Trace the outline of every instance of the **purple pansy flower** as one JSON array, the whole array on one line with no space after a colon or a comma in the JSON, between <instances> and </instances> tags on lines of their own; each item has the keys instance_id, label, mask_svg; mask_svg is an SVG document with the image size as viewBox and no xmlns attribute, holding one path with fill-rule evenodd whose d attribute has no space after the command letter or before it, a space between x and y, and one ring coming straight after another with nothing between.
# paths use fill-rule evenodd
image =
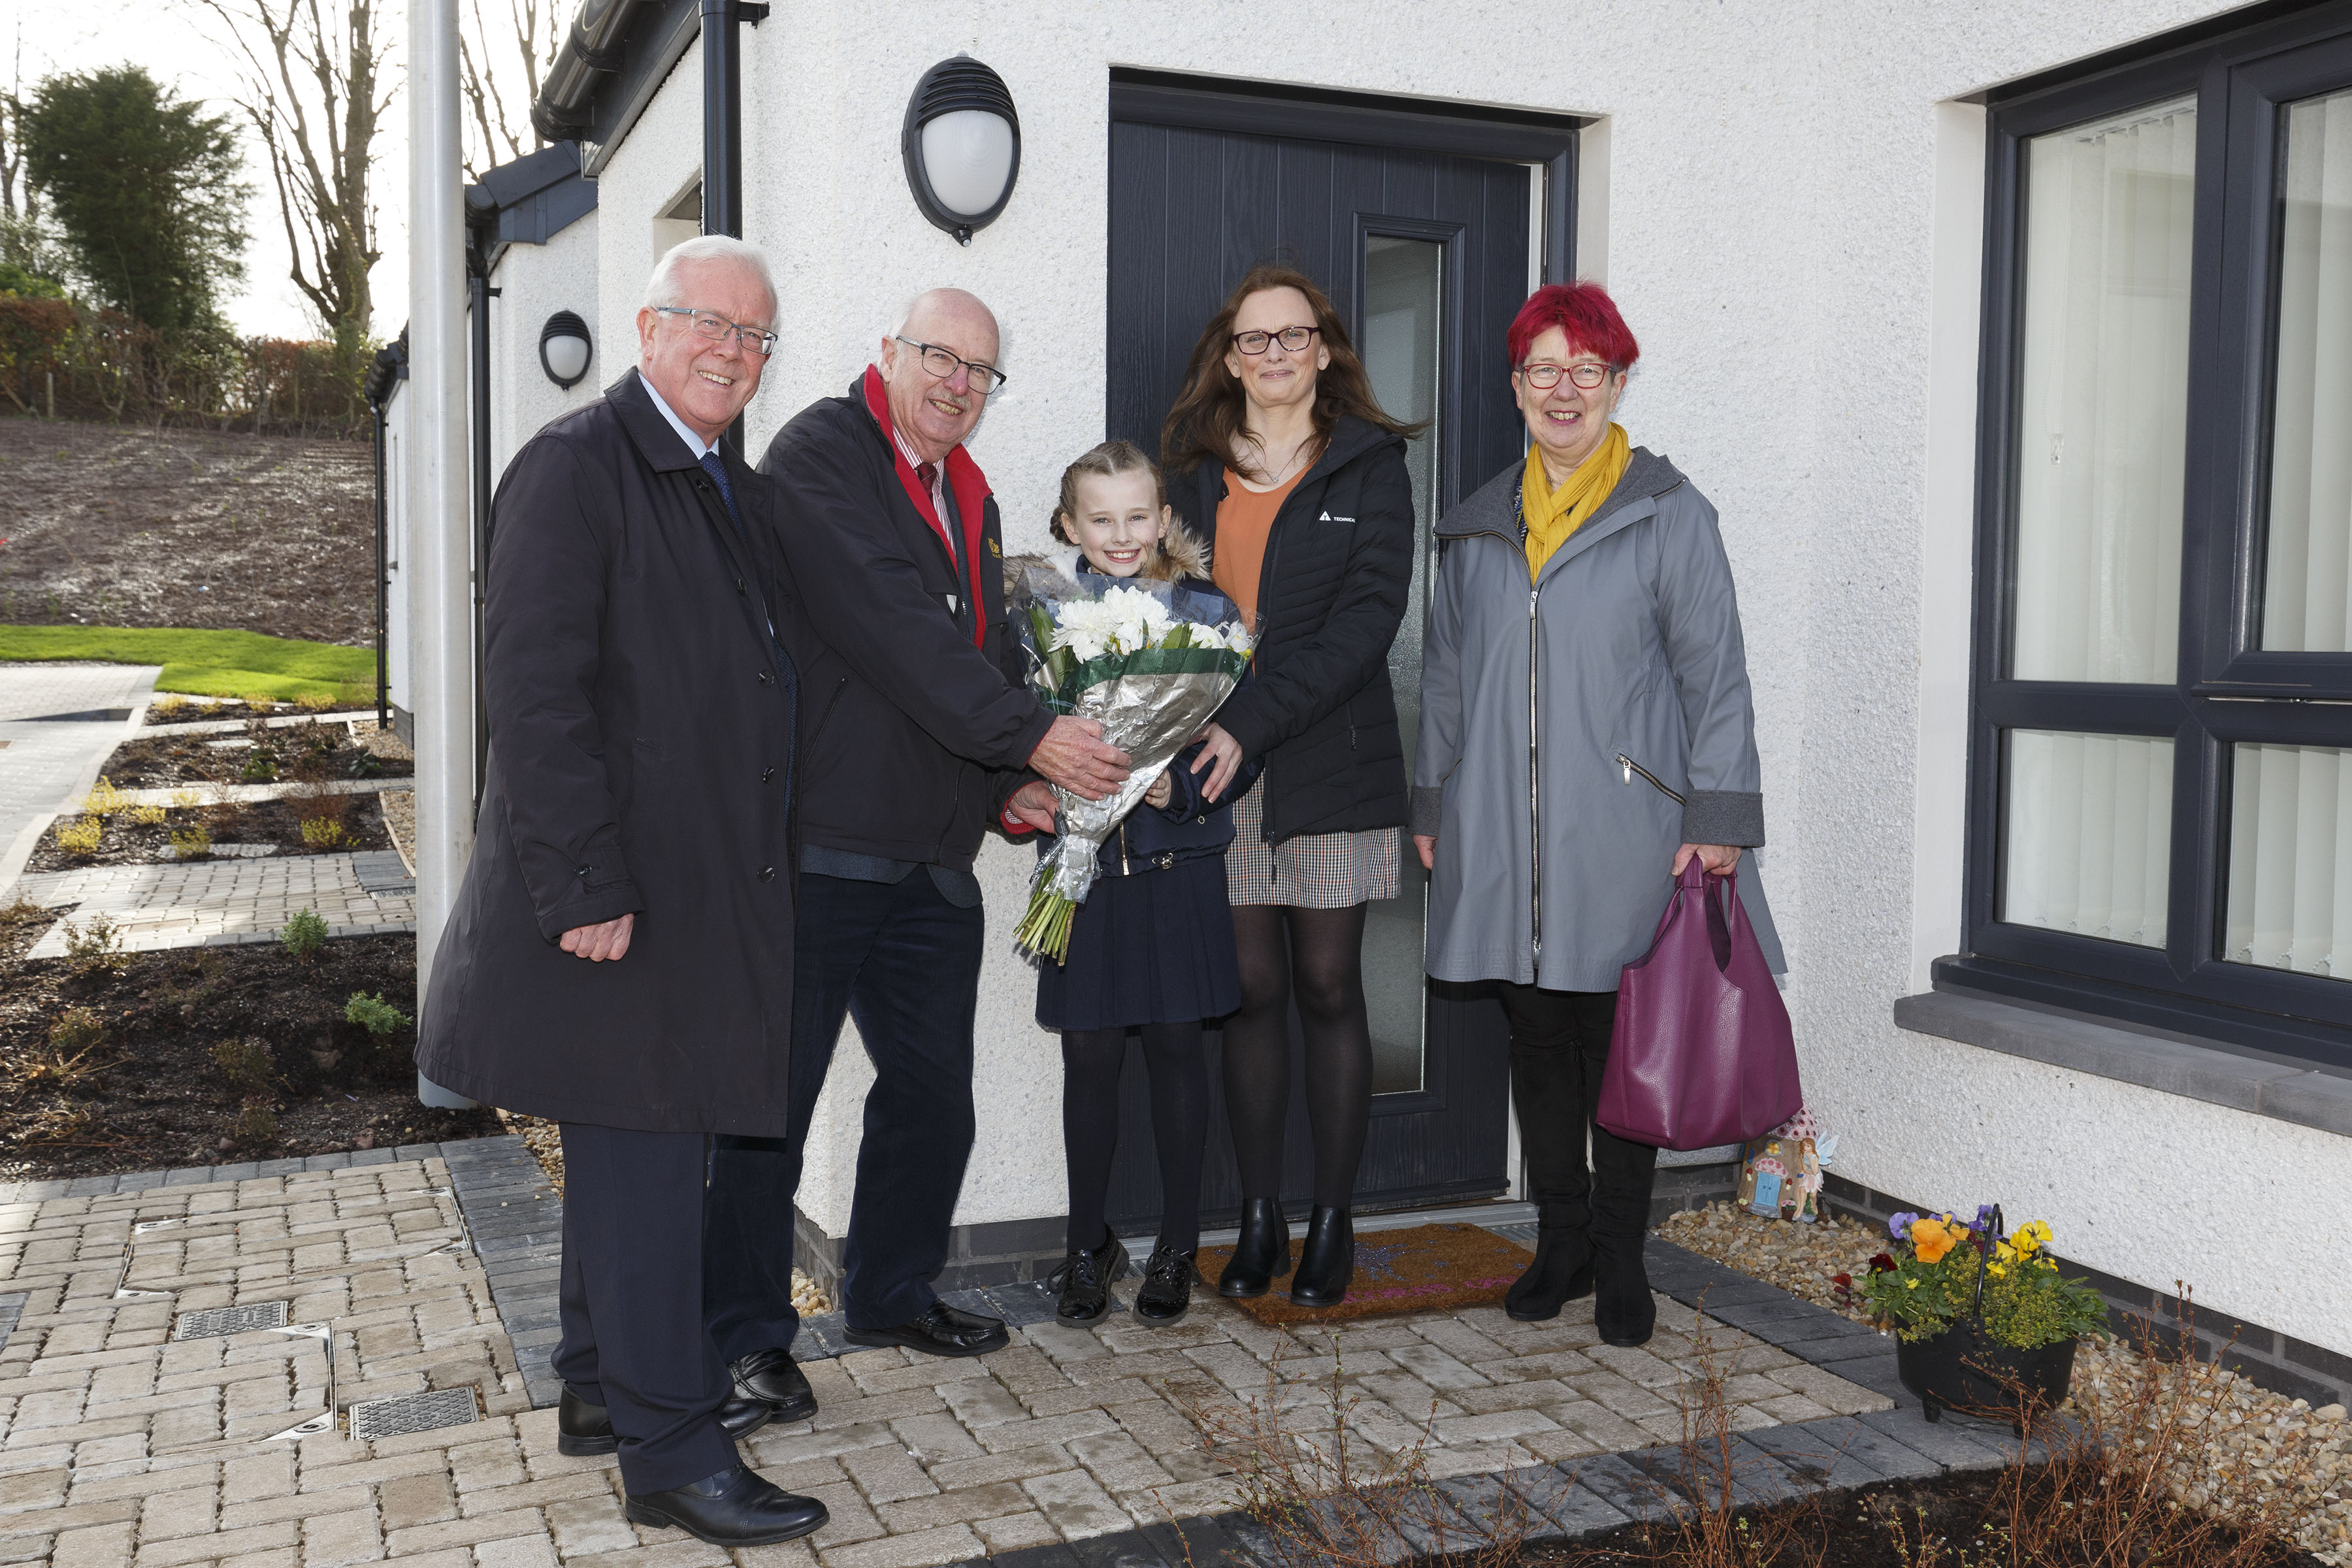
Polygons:
<instances>
[{"instance_id":1,"label":"purple pansy flower","mask_svg":"<svg viewBox=\"0 0 2352 1568\"><path fill-rule=\"evenodd\" d=\"M1908 1239L1911 1227L1923 1216L1916 1213L1906 1211L1895 1215L1890 1220L1888 1226L1891 1237L1898 1240Z\"/></svg>"}]
</instances>

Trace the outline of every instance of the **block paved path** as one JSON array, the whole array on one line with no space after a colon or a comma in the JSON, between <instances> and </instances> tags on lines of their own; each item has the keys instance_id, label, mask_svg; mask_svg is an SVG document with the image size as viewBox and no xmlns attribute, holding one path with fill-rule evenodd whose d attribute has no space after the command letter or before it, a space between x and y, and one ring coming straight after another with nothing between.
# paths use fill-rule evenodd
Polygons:
<instances>
[{"instance_id":1,"label":"block paved path","mask_svg":"<svg viewBox=\"0 0 2352 1568\"><path fill-rule=\"evenodd\" d=\"M1223 1461L1203 1448L1181 1405L1257 1400L1302 1428L1328 1427L1335 1360L1351 1441L1380 1451L1427 1437L1432 1472L1467 1518L1511 1493L1578 1531L1623 1520L1645 1450L1680 1436L1678 1388L1693 1361L1691 1310L1664 1294L1659 1335L1642 1351L1599 1345L1584 1302L1548 1324L1514 1324L1495 1309L1276 1331L1209 1295L1181 1327L1153 1331L1121 1312L1093 1330L1031 1323L1003 1352L962 1362L861 1349L807 1363L822 1407L815 1420L763 1430L743 1444L744 1457L782 1485L824 1498L833 1521L810 1541L730 1554L622 1519L614 1463L557 1455L551 1384L527 1381L509 1334L544 1340L549 1274L516 1253L560 1229L560 1202L543 1184L509 1174L520 1141L503 1140L0 1189L0 1563L320 1568L385 1560L431 1568L802 1564L881 1568L997 1559L1073 1568L1072 1542L1100 1542L1084 1561L1181 1562L1163 1521L1224 1515L1189 1529L1207 1562L1253 1562ZM1656 1255L1661 1289L1746 1309L1754 1331L1714 1325L1743 1438L1775 1475L1918 1473L1997 1457L1948 1424L1940 1458L1868 1425L1889 1419L1885 1340L1853 1326L1803 1325L1838 1372L1769 1342L1792 1332L1783 1306L1670 1247ZM335 1405L432 1389L477 1389L483 1417L474 1424L366 1442L335 1432L278 1436L327 1407L328 1351L319 1339L266 1331L174 1342L179 1313L280 1301L293 1322L331 1324Z\"/></svg>"},{"instance_id":2,"label":"block paved path","mask_svg":"<svg viewBox=\"0 0 2352 1568\"><path fill-rule=\"evenodd\" d=\"M21 869L48 822L94 779L97 766L132 732L129 714L144 703L161 667L110 665L37 665L0 663L0 892Z\"/></svg>"},{"instance_id":3,"label":"block paved path","mask_svg":"<svg viewBox=\"0 0 2352 1568\"><path fill-rule=\"evenodd\" d=\"M102 866L26 875L18 879L15 893L47 908L79 904L73 916L52 926L26 953L30 959L63 956L67 926L102 911L115 923L126 952L271 939L293 914L306 908L318 913L336 937L414 931L415 890L392 851L331 855L284 855L157 865Z\"/></svg>"}]
</instances>

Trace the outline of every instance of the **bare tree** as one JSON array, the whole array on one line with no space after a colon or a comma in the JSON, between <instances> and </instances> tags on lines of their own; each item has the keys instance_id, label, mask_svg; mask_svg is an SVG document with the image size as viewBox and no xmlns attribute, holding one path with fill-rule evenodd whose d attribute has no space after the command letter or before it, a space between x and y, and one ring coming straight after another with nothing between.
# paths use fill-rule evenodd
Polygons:
<instances>
[{"instance_id":1,"label":"bare tree","mask_svg":"<svg viewBox=\"0 0 2352 1568\"><path fill-rule=\"evenodd\" d=\"M194 0L226 25L247 70L245 95L238 100L266 150L292 258L290 276L336 342L340 358L356 372L368 340L373 312L370 274L381 254L372 181L376 161L376 141L394 89L386 83L389 45L376 34L376 0L350 0L340 15L322 9L320 0Z\"/></svg>"},{"instance_id":2,"label":"bare tree","mask_svg":"<svg viewBox=\"0 0 2352 1568\"><path fill-rule=\"evenodd\" d=\"M467 129L466 172L468 180L478 180L484 171L544 145L530 122L530 108L561 43L561 0L505 0L505 27L494 36L481 0L468 0L467 24L460 32L461 84L471 121Z\"/></svg>"},{"instance_id":3,"label":"bare tree","mask_svg":"<svg viewBox=\"0 0 2352 1568\"><path fill-rule=\"evenodd\" d=\"M20 21L16 40L10 89L0 96L0 216L32 223L38 221L37 199L31 186L24 155L22 124L22 26Z\"/></svg>"}]
</instances>

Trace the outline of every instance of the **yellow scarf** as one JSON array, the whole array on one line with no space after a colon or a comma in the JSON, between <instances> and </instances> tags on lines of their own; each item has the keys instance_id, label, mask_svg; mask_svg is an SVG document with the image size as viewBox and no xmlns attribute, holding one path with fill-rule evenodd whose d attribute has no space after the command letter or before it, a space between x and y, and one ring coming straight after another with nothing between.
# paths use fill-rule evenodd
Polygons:
<instances>
[{"instance_id":1,"label":"yellow scarf","mask_svg":"<svg viewBox=\"0 0 2352 1568\"><path fill-rule=\"evenodd\" d=\"M1556 489L1550 487L1538 447L1529 445L1523 479L1522 510L1527 530L1525 547L1532 583L1537 579L1546 561L1594 513L1621 480L1630 462L1630 441L1622 426L1612 422L1601 446Z\"/></svg>"}]
</instances>

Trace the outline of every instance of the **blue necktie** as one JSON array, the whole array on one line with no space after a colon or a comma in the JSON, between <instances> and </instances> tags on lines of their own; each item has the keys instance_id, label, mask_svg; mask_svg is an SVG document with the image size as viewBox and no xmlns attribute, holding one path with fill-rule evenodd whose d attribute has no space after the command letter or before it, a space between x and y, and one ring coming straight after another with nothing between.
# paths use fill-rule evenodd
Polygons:
<instances>
[{"instance_id":1,"label":"blue necktie","mask_svg":"<svg viewBox=\"0 0 2352 1568\"><path fill-rule=\"evenodd\" d=\"M739 533L742 532L742 524L737 510L723 460L716 451L707 451L699 458L700 466L716 482L727 510Z\"/></svg>"}]
</instances>

